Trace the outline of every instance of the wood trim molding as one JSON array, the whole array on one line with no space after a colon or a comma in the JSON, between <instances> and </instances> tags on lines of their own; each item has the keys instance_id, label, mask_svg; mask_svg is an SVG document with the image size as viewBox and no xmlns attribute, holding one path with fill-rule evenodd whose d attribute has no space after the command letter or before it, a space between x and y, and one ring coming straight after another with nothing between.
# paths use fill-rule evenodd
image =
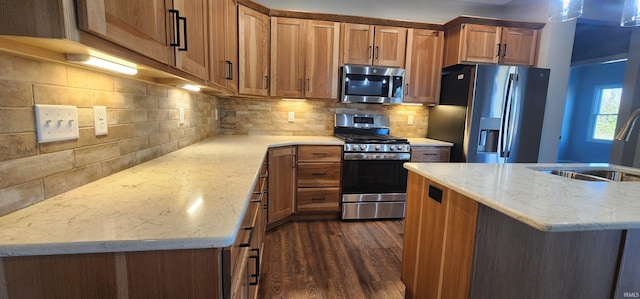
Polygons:
<instances>
[{"instance_id":1,"label":"wood trim molding","mask_svg":"<svg viewBox=\"0 0 640 299\"><path fill-rule=\"evenodd\" d=\"M522 28L540 30L545 26L545 23L529 22L518 21L514 20L500 19L471 16L462 15L444 24L444 31L460 25L464 23L469 24L473 24L495 26L505 27Z\"/></svg>"},{"instance_id":2,"label":"wood trim molding","mask_svg":"<svg viewBox=\"0 0 640 299\"><path fill-rule=\"evenodd\" d=\"M351 23L374 25L412 28L419 29L444 30L443 25L439 24L424 23L420 22L403 21L388 19L377 18L356 16L333 14L309 12L271 9L250 0L238 0L238 4L242 5L270 16L271 17L280 17L305 19L336 22Z\"/></svg>"},{"instance_id":3,"label":"wood trim molding","mask_svg":"<svg viewBox=\"0 0 640 299\"><path fill-rule=\"evenodd\" d=\"M242 5L249 8L257 11L264 14L269 15L270 15L270 13L271 9L253 1L249 0L238 0L236 4Z\"/></svg>"},{"instance_id":4,"label":"wood trim molding","mask_svg":"<svg viewBox=\"0 0 640 299\"><path fill-rule=\"evenodd\" d=\"M404 21L367 17L332 14L303 12L298 11L276 10L270 10L270 16L275 17L281 17L316 20L336 22L349 23L386 26L401 27L420 29L440 30L440 31L444 30L443 25L417 22Z\"/></svg>"}]
</instances>

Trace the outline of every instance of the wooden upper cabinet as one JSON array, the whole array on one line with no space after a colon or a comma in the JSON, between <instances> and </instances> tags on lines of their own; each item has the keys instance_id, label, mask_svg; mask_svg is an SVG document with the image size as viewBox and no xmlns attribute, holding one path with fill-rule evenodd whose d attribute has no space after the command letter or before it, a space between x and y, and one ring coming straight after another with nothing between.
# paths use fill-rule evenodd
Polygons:
<instances>
[{"instance_id":1,"label":"wooden upper cabinet","mask_svg":"<svg viewBox=\"0 0 640 299\"><path fill-rule=\"evenodd\" d=\"M342 29L342 41L343 45L342 58L343 64L369 64L404 68L405 64L405 53L407 32L407 28L395 27L391 27L344 23Z\"/></svg>"},{"instance_id":2,"label":"wooden upper cabinet","mask_svg":"<svg viewBox=\"0 0 640 299\"><path fill-rule=\"evenodd\" d=\"M461 55L461 61L492 63L498 63L498 51L500 48L500 27L470 24L463 24L462 34L463 44Z\"/></svg>"},{"instance_id":3,"label":"wooden upper cabinet","mask_svg":"<svg viewBox=\"0 0 640 299\"><path fill-rule=\"evenodd\" d=\"M272 17L271 22L271 84L270 96L283 97L304 98L305 62L305 57L304 20L296 19Z\"/></svg>"},{"instance_id":4,"label":"wooden upper cabinet","mask_svg":"<svg viewBox=\"0 0 640 299\"><path fill-rule=\"evenodd\" d=\"M439 100L441 71L443 62L444 35L443 31L431 30L408 29L405 81L405 95L404 102L411 103L420 103L430 105L438 104Z\"/></svg>"},{"instance_id":5,"label":"wooden upper cabinet","mask_svg":"<svg viewBox=\"0 0 640 299\"><path fill-rule=\"evenodd\" d=\"M168 11L172 6L172 0L78 0L79 27L83 30L90 32L117 44L144 55L163 63L172 63L173 56L169 45L171 41L170 32L171 32Z\"/></svg>"},{"instance_id":6,"label":"wooden upper cabinet","mask_svg":"<svg viewBox=\"0 0 640 299\"><path fill-rule=\"evenodd\" d=\"M373 64L373 58L374 26L370 25L354 24L342 24L342 45L343 43L342 60L343 64Z\"/></svg>"},{"instance_id":7,"label":"wooden upper cabinet","mask_svg":"<svg viewBox=\"0 0 640 299\"><path fill-rule=\"evenodd\" d=\"M272 17L271 22L271 78L272 84L271 95L278 97L333 99L337 99L338 85L339 23L332 22Z\"/></svg>"},{"instance_id":8,"label":"wooden upper cabinet","mask_svg":"<svg viewBox=\"0 0 640 299\"><path fill-rule=\"evenodd\" d=\"M207 9L208 7L207 0L174 0L174 10L179 11L180 17L185 19L178 19L178 26L180 34L180 46L174 47L176 58L176 67L204 79L209 79L209 49L207 25Z\"/></svg>"},{"instance_id":9,"label":"wooden upper cabinet","mask_svg":"<svg viewBox=\"0 0 640 299\"><path fill-rule=\"evenodd\" d=\"M461 63L485 63L515 65L526 65L533 66L536 62L538 50L538 46L539 30L535 29L505 27L489 25L471 24L465 23L447 30L445 41L446 45L445 62L445 66L448 66Z\"/></svg>"},{"instance_id":10,"label":"wooden upper cabinet","mask_svg":"<svg viewBox=\"0 0 640 299\"><path fill-rule=\"evenodd\" d=\"M210 0L209 15L209 32L210 64L209 71L210 81L233 94L237 92L238 80L238 45L237 6L233 0Z\"/></svg>"},{"instance_id":11,"label":"wooden upper cabinet","mask_svg":"<svg viewBox=\"0 0 640 299\"><path fill-rule=\"evenodd\" d=\"M95 1L79 0L78 5L79 25L81 29L97 35L119 45L160 62L168 64L204 79L208 79L208 48L206 26L206 13L207 3L203 0L99 0ZM172 10L178 10L179 17Z\"/></svg>"},{"instance_id":12,"label":"wooden upper cabinet","mask_svg":"<svg viewBox=\"0 0 640 299\"><path fill-rule=\"evenodd\" d=\"M241 5L238 8L238 31L239 73L238 92L244 95L263 96L267 96L269 84L268 68L269 60L269 16Z\"/></svg>"},{"instance_id":13,"label":"wooden upper cabinet","mask_svg":"<svg viewBox=\"0 0 640 299\"><path fill-rule=\"evenodd\" d=\"M539 34L539 30L520 28L510 28L506 27L502 29L501 40L502 48L500 60L502 64L517 65L536 65Z\"/></svg>"},{"instance_id":14,"label":"wooden upper cabinet","mask_svg":"<svg viewBox=\"0 0 640 299\"><path fill-rule=\"evenodd\" d=\"M338 22L315 21L306 21L306 47L305 72L307 80L305 91L306 98L329 99L338 99L338 90L339 50L340 26Z\"/></svg>"}]
</instances>

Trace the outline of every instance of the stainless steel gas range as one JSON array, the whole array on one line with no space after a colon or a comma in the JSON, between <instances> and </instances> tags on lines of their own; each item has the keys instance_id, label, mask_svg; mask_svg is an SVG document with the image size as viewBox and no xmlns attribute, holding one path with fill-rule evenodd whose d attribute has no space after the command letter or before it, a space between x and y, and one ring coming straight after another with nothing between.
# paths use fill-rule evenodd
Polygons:
<instances>
[{"instance_id":1,"label":"stainless steel gas range","mask_svg":"<svg viewBox=\"0 0 640 299\"><path fill-rule=\"evenodd\" d=\"M389 131L390 122L388 116L353 114L335 114L335 120L334 135L345 141L343 159L342 182L342 219L372 219L403 218L405 214L406 190L407 170L403 168L403 163L410 161L410 145L407 139L390 136Z\"/></svg>"}]
</instances>

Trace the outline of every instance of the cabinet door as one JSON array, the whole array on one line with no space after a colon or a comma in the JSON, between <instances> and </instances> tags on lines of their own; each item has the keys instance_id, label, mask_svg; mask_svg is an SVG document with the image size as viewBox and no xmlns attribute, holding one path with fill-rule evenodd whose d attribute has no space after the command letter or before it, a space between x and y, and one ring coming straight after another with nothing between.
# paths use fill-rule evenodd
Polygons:
<instances>
[{"instance_id":1,"label":"cabinet door","mask_svg":"<svg viewBox=\"0 0 640 299\"><path fill-rule=\"evenodd\" d=\"M272 86L270 92L271 96L282 97L304 98L305 59L304 20L299 19L281 18L275 17L271 19L271 50L272 54L271 67L271 78Z\"/></svg>"},{"instance_id":2,"label":"cabinet door","mask_svg":"<svg viewBox=\"0 0 640 299\"><path fill-rule=\"evenodd\" d=\"M463 24L462 33L461 62L498 63L499 46L501 42L500 33L500 28L501 27L471 24Z\"/></svg>"},{"instance_id":3,"label":"cabinet door","mask_svg":"<svg viewBox=\"0 0 640 299\"><path fill-rule=\"evenodd\" d=\"M307 21L306 25L306 60L305 64L306 82L305 93L307 98L334 99L338 99L338 93L339 44L340 28L338 22L311 21Z\"/></svg>"},{"instance_id":4,"label":"cabinet door","mask_svg":"<svg viewBox=\"0 0 640 299\"><path fill-rule=\"evenodd\" d=\"M208 45L207 18L207 2L204 0L174 0L174 9L179 11L180 16L186 18L179 22L181 45L180 47L174 47L176 58L176 67L206 80L209 74L208 63L209 50Z\"/></svg>"},{"instance_id":5,"label":"cabinet door","mask_svg":"<svg viewBox=\"0 0 640 299\"><path fill-rule=\"evenodd\" d=\"M268 84L269 84L268 71L269 52L267 47L269 46L269 18L268 16L241 5L238 9L238 28L239 44L238 48L239 54L239 94L259 96L267 96Z\"/></svg>"},{"instance_id":6,"label":"cabinet door","mask_svg":"<svg viewBox=\"0 0 640 299\"><path fill-rule=\"evenodd\" d=\"M518 28L508 28L506 27L502 29L501 40L501 44L502 48L500 54L500 63L511 65L526 65L533 66L535 63L537 58L538 38L538 30Z\"/></svg>"},{"instance_id":7,"label":"cabinet door","mask_svg":"<svg viewBox=\"0 0 640 299\"><path fill-rule=\"evenodd\" d=\"M172 0L167 0L78 0L79 20L78 26L82 29L141 54L163 63L172 63L172 50L169 46L170 40L169 35L168 9L172 7Z\"/></svg>"},{"instance_id":8,"label":"cabinet door","mask_svg":"<svg viewBox=\"0 0 640 299\"><path fill-rule=\"evenodd\" d=\"M233 0L210 0L209 19L209 26L210 66L209 71L210 81L226 89L232 93L237 91L238 72L237 55L237 47L238 39L237 32L238 28L237 23L237 6Z\"/></svg>"},{"instance_id":9,"label":"cabinet door","mask_svg":"<svg viewBox=\"0 0 640 299\"><path fill-rule=\"evenodd\" d=\"M405 67L405 54L406 44L407 28L375 26L374 60L373 65L389 66L403 68Z\"/></svg>"},{"instance_id":10,"label":"cabinet door","mask_svg":"<svg viewBox=\"0 0 640 299\"><path fill-rule=\"evenodd\" d=\"M430 30L408 29L405 82L406 84L404 102L430 104L436 105L439 100L440 86L444 41L444 35L442 31Z\"/></svg>"},{"instance_id":11,"label":"cabinet door","mask_svg":"<svg viewBox=\"0 0 640 299\"><path fill-rule=\"evenodd\" d=\"M373 50L374 30L374 26L359 24L349 24L347 23L342 25L342 45L343 43L342 60L343 64L372 64L373 60Z\"/></svg>"},{"instance_id":12,"label":"cabinet door","mask_svg":"<svg viewBox=\"0 0 640 299\"><path fill-rule=\"evenodd\" d=\"M267 221L270 223L280 220L294 213L294 203L296 187L295 180L295 147L281 147L269 150L269 187L268 206Z\"/></svg>"}]
</instances>

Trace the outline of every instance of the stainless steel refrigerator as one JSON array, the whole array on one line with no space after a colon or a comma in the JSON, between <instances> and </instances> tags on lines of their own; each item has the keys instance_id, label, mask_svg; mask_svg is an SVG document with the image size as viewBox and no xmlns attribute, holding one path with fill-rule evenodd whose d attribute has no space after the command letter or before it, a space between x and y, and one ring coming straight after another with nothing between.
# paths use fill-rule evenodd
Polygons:
<instances>
[{"instance_id":1,"label":"stainless steel refrigerator","mask_svg":"<svg viewBox=\"0 0 640 299\"><path fill-rule=\"evenodd\" d=\"M451 162L511 163L526 162L537 162L549 80L550 70L546 69L514 66L486 65L458 65L443 69L440 104L429 109L427 137L453 143L451 154Z\"/></svg>"}]
</instances>

